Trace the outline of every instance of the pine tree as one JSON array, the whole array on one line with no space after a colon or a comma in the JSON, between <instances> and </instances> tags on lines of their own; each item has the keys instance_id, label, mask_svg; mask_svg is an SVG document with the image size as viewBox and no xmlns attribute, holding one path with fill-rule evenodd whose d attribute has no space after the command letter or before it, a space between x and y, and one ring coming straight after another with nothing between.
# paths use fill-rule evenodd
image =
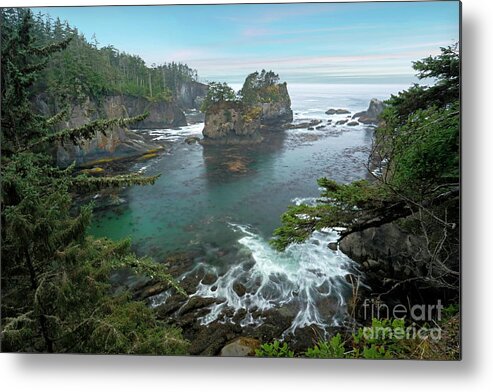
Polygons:
<instances>
[{"instance_id":1,"label":"pine tree","mask_svg":"<svg viewBox=\"0 0 493 392\"><path fill-rule=\"evenodd\" d=\"M63 112L49 119L31 112L30 93L39 73L47 63L49 56L66 48L70 39L39 47L33 33L33 19L30 11L21 9L12 10L2 9L2 129L1 228L2 248L1 284L2 290L2 351L170 354L184 353L187 346L179 331L156 320L152 311L140 302L133 302L127 293L112 295L109 274L117 268L128 268L139 274L148 274L152 279L168 282L170 289L182 291L159 265L148 259L138 259L132 254L128 240L117 243L104 239L94 239L85 234L91 219L91 206L75 207L71 196L76 189L91 189L115 186L153 183L156 178L130 175L95 179L73 173L73 166L63 169L57 168L49 151L55 142L80 142L115 125L123 125L142 118L99 120L80 128L58 131L53 127L64 116Z\"/></svg>"}]
</instances>

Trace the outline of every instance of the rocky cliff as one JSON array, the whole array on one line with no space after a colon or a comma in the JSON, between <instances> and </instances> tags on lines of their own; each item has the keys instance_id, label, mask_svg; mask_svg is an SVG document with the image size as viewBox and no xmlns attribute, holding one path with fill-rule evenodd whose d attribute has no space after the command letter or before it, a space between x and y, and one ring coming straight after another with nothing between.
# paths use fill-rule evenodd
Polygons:
<instances>
[{"instance_id":1,"label":"rocky cliff","mask_svg":"<svg viewBox=\"0 0 493 392\"><path fill-rule=\"evenodd\" d=\"M383 102L373 97L370 102L367 110L365 111L359 112L353 115L352 119L358 119L359 122L365 124L371 124L376 125L380 122L379 118L385 107Z\"/></svg>"},{"instance_id":2,"label":"rocky cliff","mask_svg":"<svg viewBox=\"0 0 493 392\"><path fill-rule=\"evenodd\" d=\"M176 98L176 102L179 107L185 110L190 109L200 109L202 103L207 94L208 89L208 85L194 81L186 82L180 85L177 89Z\"/></svg>"},{"instance_id":3,"label":"rocky cliff","mask_svg":"<svg viewBox=\"0 0 493 392\"><path fill-rule=\"evenodd\" d=\"M279 83L279 77L271 71L269 72L262 71L260 74L256 72L248 76L239 94L240 98L235 100L233 91L226 85L217 90L223 95L215 97L210 94L206 97L207 109L205 115L205 124L203 132L204 138L202 144L217 143L227 144L238 143L256 143L262 141L261 130L270 130L281 129L293 120L293 113L291 107L291 102L286 83ZM229 95L233 95L232 99L226 100L222 99L226 90Z\"/></svg>"},{"instance_id":4,"label":"rocky cliff","mask_svg":"<svg viewBox=\"0 0 493 392\"><path fill-rule=\"evenodd\" d=\"M262 99L263 94L260 94L259 102L256 105L261 107L262 111L261 120L261 125L268 127L280 127L293 121L293 112L291 108L291 102L286 83L274 85L266 88L266 98Z\"/></svg>"},{"instance_id":5,"label":"rocky cliff","mask_svg":"<svg viewBox=\"0 0 493 392\"><path fill-rule=\"evenodd\" d=\"M242 104L238 102L221 102L212 105L206 114L203 132L204 137L202 144L225 144L248 143L254 143L261 142L263 138L260 133L261 118L262 110L255 107L246 107Z\"/></svg>"},{"instance_id":6,"label":"rocky cliff","mask_svg":"<svg viewBox=\"0 0 493 392\"><path fill-rule=\"evenodd\" d=\"M149 116L144 120L131 126L136 129L177 127L186 125L185 115L175 103L159 101L154 102L142 97L137 97L125 95L113 95L104 97L98 102L87 97L83 102L74 102L70 107L67 119L61 124L61 128L69 128L78 127L99 118L132 117L148 112ZM149 150L160 147L156 144L147 142L135 132L120 128L114 128L107 131L106 135L99 133L92 139L79 146L71 145L57 146L56 151L57 162L61 166L66 166L75 161L79 166L102 159L117 159L142 155ZM41 95L35 98L34 105L38 111L45 115L52 115L58 111L47 95Z\"/></svg>"}]
</instances>

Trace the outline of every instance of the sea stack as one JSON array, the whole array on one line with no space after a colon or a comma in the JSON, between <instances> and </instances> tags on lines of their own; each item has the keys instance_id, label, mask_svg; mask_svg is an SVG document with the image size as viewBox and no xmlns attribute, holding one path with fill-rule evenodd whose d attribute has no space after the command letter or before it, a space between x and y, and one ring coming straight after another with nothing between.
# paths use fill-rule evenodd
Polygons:
<instances>
[{"instance_id":1,"label":"sea stack","mask_svg":"<svg viewBox=\"0 0 493 392\"><path fill-rule=\"evenodd\" d=\"M291 107L291 102L286 83L281 83L278 75L271 71L262 70L248 75L241 90L236 95L227 85L215 83L210 87L202 109L205 113L205 124L203 132L204 137L202 144L217 144L256 143L263 141L262 130L274 130L281 129L293 120L293 113Z\"/></svg>"},{"instance_id":2,"label":"sea stack","mask_svg":"<svg viewBox=\"0 0 493 392\"><path fill-rule=\"evenodd\" d=\"M385 104L381 101L373 97L370 102L367 110L365 111L359 112L353 115L352 119L358 119L359 123L368 124L378 125L380 120L379 118L385 108Z\"/></svg>"}]
</instances>

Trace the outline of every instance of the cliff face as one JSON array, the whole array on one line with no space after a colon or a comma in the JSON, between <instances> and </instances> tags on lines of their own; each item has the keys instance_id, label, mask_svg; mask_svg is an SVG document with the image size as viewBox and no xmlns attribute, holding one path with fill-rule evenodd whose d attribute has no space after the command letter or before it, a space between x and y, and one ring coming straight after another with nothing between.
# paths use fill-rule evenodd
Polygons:
<instances>
[{"instance_id":1,"label":"cliff face","mask_svg":"<svg viewBox=\"0 0 493 392\"><path fill-rule=\"evenodd\" d=\"M254 143L262 141L263 137L259 133L261 116L261 110L256 108L246 108L241 103L233 102L219 102L211 107L206 114L203 132L204 137L202 144L210 144L214 143L221 144L248 143Z\"/></svg>"},{"instance_id":2,"label":"cliff face","mask_svg":"<svg viewBox=\"0 0 493 392\"><path fill-rule=\"evenodd\" d=\"M279 78L271 70L268 74L263 70L261 74L256 72L248 76L241 91L241 100L231 101L224 101L222 97L208 97L214 102L209 105L205 115L205 126L203 132L204 138L202 142L206 144L211 143L221 143L225 144L238 143L256 143L262 141L261 130L283 129L284 125L293 121L293 113L291 109L291 102L286 83L279 83Z\"/></svg>"},{"instance_id":3,"label":"cliff face","mask_svg":"<svg viewBox=\"0 0 493 392\"><path fill-rule=\"evenodd\" d=\"M176 101L178 106L183 109L200 109L202 103L204 99L207 94L208 86L204 84L194 81L181 84L178 89L176 96Z\"/></svg>"},{"instance_id":4,"label":"cliff face","mask_svg":"<svg viewBox=\"0 0 493 392\"><path fill-rule=\"evenodd\" d=\"M119 95L111 95L103 98L99 104L88 98L83 102L71 105L68 119L61 124L61 128L69 128L78 127L99 118L132 117L148 111L149 116L144 120L131 126L136 129L178 127L186 125L185 115L175 103L157 102L152 102L142 97ZM151 149L160 147L156 144L147 142L137 134L126 129L114 128L107 131L106 136L98 132L93 139L87 141L80 146L71 145L57 146L56 151L57 161L60 166L66 166L75 161L79 166L92 161L103 159L114 159L138 156ZM39 96L35 99L34 104L38 111L46 115L53 115L57 110L50 108L49 98L45 96Z\"/></svg>"},{"instance_id":5,"label":"cliff face","mask_svg":"<svg viewBox=\"0 0 493 392\"><path fill-rule=\"evenodd\" d=\"M260 101L258 104L262 109L261 124L267 127L277 127L293 121L293 112L291 108L291 102L286 83L282 83L271 87L275 87L275 99L273 99L269 102L264 102Z\"/></svg>"},{"instance_id":6,"label":"cliff face","mask_svg":"<svg viewBox=\"0 0 493 392\"><path fill-rule=\"evenodd\" d=\"M370 102L367 110L365 111L359 112L353 115L352 119L358 119L359 122L365 124L371 124L376 125L380 122L379 118L383 111L385 107L383 102L373 97Z\"/></svg>"}]
</instances>

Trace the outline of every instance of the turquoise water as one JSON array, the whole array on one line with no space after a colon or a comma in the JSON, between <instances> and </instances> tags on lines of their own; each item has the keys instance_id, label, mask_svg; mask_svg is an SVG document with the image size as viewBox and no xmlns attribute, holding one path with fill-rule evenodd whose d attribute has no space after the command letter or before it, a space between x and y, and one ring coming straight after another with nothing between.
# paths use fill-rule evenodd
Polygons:
<instances>
[{"instance_id":1,"label":"turquoise water","mask_svg":"<svg viewBox=\"0 0 493 392\"><path fill-rule=\"evenodd\" d=\"M364 126L350 127L330 125L320 130L297 129L280 132L268 132L263 143L258 145L216 146L187 145L183 141L186 136L200 135L202 124L197 124L178 130L149 130L156 138L171 141L171 151L153 160L136 164L133 170L160 176L154 186L132 187L123 191L121 197L126 201L123 205L97 213L91 231L94 236L107 236L114 239L130 237L138 254L152 256L159 262L169 253L194 251L198 255L197 264L217 274L221 290L211 290L211 286L200 286L197 293L203 296L216 296L226 299L226 304L237 309L255 307L266 308L288 303L294 292L299 310L297 326L313 324L326 325L335 323L333 317L329 320L317 313L316 306L321 298L332 297L341 309L350 290L344 278L353 263L342 254L327 249L327 241L337 239L336 233L317 233L304 244L293 246L282 255L274 251L267 245L274 229L279 226L281 215L289 205L302 202L313 202L320 192L315 181L323 175L344 183L367 177L366 163L373 130ZM296 123L307 119L336 120L347 116L328 116L324 113L329 107L346 108L353 112L365 110L371 97L383 98L399 90L398 86L345 86L300 85L289 87ZM251 287L253 293L240 298L231 290L234 283L240 281L248 283L254 275L263 283L258 287ZM217 315L221 307L217 307L203 322L210 322ZM251 270L238 268L253 259L255 263ZM244 322L253 322L249 315Z\"/></svg>"},{"instance_id":2,"label":"turquoise water","mask_svg":"<svg viewBox=\"0 0 493 392\"><path fill-rule=\"evenodd\" d=\"M222 246L236 237L227 224L232 223L250 225L267 239L280 222L280 216L295 198L315 197L319 195L316 179L325 175L340 181L350 181L366 176L366 154L363 147L369 146L371 134L368 130L351 130L336 136L325 135L320 132L315 136L312 131L296 131L269 135L263 145L203 147L198 144L189 146L178 141L173 147L170 155L165 155L151 162L146 162L146 175L161 175L154 186L134 187L123 192L122 197L128 202L124 205L97 215L92 233L98 236L108 236L115 239L130 236L140 253L149 253L186 250L190 245L207 244Z\"/></svg>"}]
</instances>

